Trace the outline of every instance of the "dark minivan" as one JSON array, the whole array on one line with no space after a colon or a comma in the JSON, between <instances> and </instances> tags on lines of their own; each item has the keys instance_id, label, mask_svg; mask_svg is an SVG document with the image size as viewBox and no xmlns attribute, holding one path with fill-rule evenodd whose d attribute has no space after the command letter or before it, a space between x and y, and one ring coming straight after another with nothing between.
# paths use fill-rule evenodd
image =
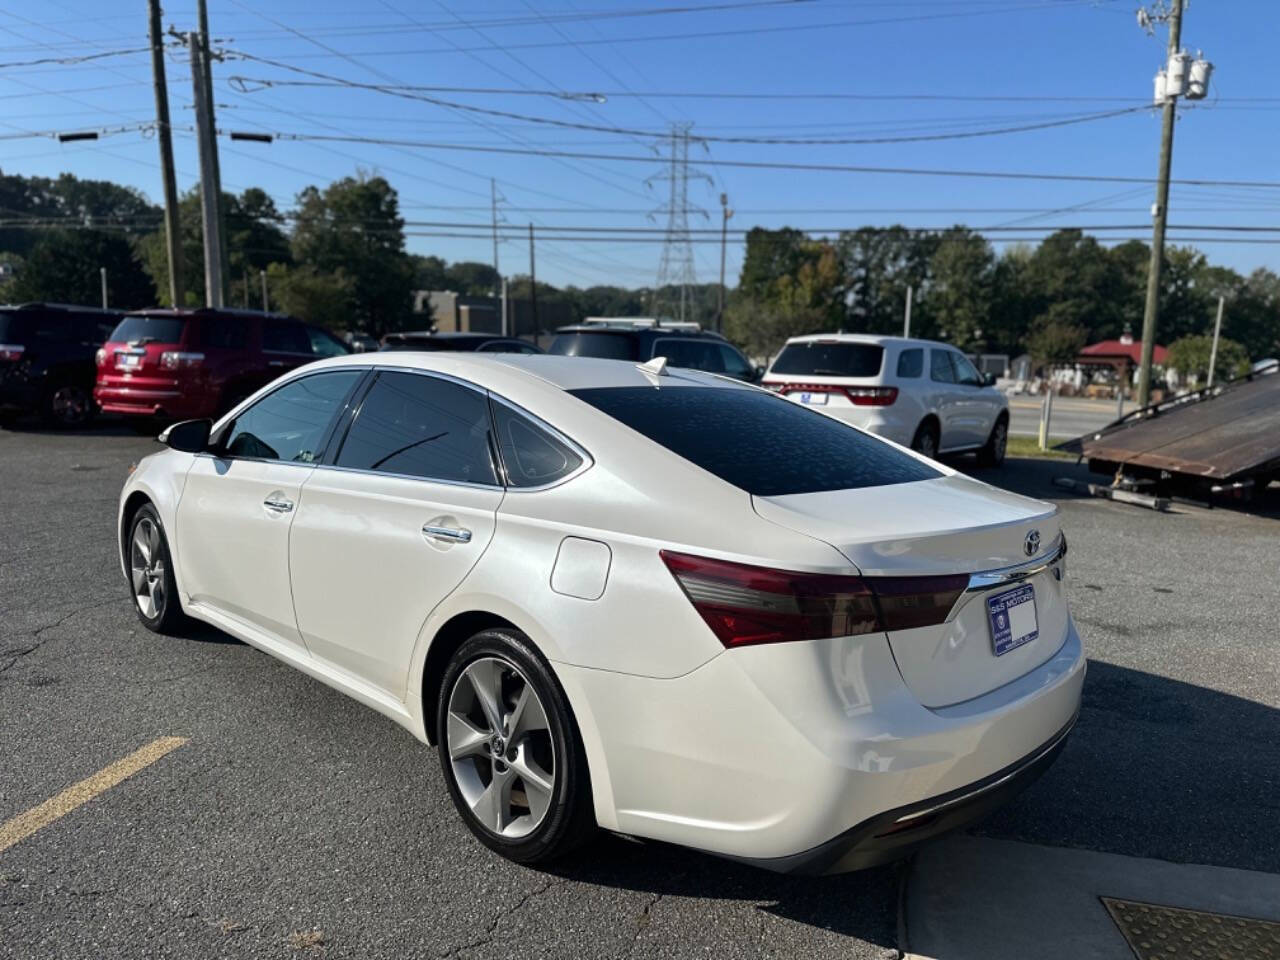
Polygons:
<instances>
[{"instance_id":1,"label":"dark minivan","mask_svg":"<svg viewBox=\"0 0 1280 960\"><path fill-rule=\"evenodd\" d=\"M216 417L279 375L313 360L350 353L350 348L331 334L289 316L255 311L204 308L200 309L151 309L130 313L119 323L98 355L98 374L94 396L103 411L139 419L142 423Z\"/></svg>"},{"instance_id":2,"label":"dark minivan","mask_svg":"<svg viewBox=\"0 0 1280 960\"><path fill-rule=\"evenodd\" d=\"M659 356L665 357L671 366L696 369L748 382L758 382L764 371L753 366L743 354L718 334L694 328L690 325L667 327L622 321L615 323L592 322L559 328L547 353L555 355L576 356L644 362Z\"/></svg>"},{"instance_id":3,"label":"dark minivan","mask_svg":"<svg viewBox=\"0 0 1280 960\"><path fill-rule=\"evenodd\" d=\"M95 350L105 341L119 321L121 313L79 306L38 303L0 307L0 421L11 421L23 413L35 412L52 425L70 427L85 423L94 413Z\"/></svg>"}]
</instances>

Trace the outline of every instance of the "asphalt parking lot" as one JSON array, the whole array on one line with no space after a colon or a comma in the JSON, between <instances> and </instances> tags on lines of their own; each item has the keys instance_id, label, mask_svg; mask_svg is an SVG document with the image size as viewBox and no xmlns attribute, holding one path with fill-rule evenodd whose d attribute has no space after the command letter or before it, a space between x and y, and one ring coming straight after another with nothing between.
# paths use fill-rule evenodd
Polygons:
<instances>
[{"instance_id":1,"label":"asphalt parking lot","mask_svg":"<svg viewBox=\"0 0 1280 960\"><path fill-rule=\"evenodd\" d=\"M0 957L342 957L897 956L901 867L815 880L780 877L671 847L606 837L551 872L512 866L476 843L453 812L433 753L387 719L209 627L182 638L157 638L137 624L117 565L113 540L116 498L128 464L156 446L106 422L77 434L0 431L0 826L44 803L78 782L164 737L166 751L128 778L12 843L0 827ZM1280 874L1280 589L1280 514L1185 508L1168 515L1067 495L1049 481L1078 469L1065 462L1012 461L980 478L1062 503L1070 544L1070 598L1091 658L1080 722L1059 761L1034 788L975 830L979 836Z\"/></svg>"}]
</instances>

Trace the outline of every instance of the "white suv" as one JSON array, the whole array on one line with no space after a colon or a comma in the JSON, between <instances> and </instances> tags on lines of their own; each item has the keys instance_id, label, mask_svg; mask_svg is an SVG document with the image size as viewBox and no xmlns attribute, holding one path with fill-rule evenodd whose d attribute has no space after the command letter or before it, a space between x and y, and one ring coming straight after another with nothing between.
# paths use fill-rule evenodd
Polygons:
<instances>
[{"instance_id":1,"label":"white suv","mask_svg":"<svg viewBox=\"0 0 1280 960\"><path fill-rule=\"evenodd\" d=\"M941 453L976 451L980 460L993 466L1004 461L1009 421L1007 401L959 350L947 344L925 340L865 334L819 334L789 339L770 367L761 385L794 401L817 408L834 417L933 457Z\"/></svg>"}]
</instances>

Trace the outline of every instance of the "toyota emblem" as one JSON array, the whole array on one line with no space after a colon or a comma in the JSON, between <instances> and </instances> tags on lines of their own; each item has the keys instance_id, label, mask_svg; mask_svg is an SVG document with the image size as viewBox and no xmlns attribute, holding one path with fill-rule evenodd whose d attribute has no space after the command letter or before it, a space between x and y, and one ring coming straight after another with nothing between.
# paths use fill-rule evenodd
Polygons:
<instances>
[{"instance_id":1,"label":"toyota emblem","mask_svg":"<svg viewBox=\"0 0 1280 960\"><path fill-rule=\"evenodd\" d=\"M1026 555L1030 557L1035 555L1039 551L1040 545L1040 532L1036 529L1032 529L1026 536L1024 542L1024 551Z\"/></svg>"}]
</instances>

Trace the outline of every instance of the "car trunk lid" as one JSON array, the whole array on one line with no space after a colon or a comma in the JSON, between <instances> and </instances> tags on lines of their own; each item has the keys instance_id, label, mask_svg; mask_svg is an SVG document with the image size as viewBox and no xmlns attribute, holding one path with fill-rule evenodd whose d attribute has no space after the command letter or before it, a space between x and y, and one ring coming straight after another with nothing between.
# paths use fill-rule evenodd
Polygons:
<instances>
[{"instance_id":1,"label":"car trunk lid","mask_svg":"<svg viewBox=\"0 0 1280 960\"><path fill-rule=\"evenodd\" d=\"M874 587L875 579L965 574L970 582L942 623L887 632L887 636L905 683L926 707L940 707L971 699L1014 680L1049 659L1061 645L1069 627L1061 564L1044 565L1060 549L1060 523L1056 506L1008 493L957 474L917 483L752 499L756 510L763 518L831 544L849 559Z\"/></svg>"}]
</instances>

